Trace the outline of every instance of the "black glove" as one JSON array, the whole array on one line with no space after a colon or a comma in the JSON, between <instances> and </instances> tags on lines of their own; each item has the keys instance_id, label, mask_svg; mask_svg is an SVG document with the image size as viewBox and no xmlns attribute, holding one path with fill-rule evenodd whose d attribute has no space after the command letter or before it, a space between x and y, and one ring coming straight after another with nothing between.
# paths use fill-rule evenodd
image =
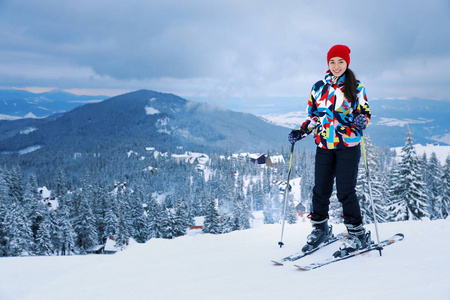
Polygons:
<instances>
[{"instance_id":1,"label":"black glove","mask_svg":"<svg viewBox=\"0 0 450 300\"><path fill-rule=\"evenodd\" d=\"M288 138L288 139L291 144L295 144L296 142L297 141L301 139L301 135L299 130L293 130L289 133Z\"/></svg>"},{"instance_id":2,"label":"black glove","mask_svg":"<svg viewBox=\"0 0 450 300\"><path fill-rule=\"evenodd\" d=\"M354 126L358 127L361 131L361 129L365 129L367 126L367 120L365 116L365 115L360 114L356 116L353 121Z\"/></svg>"}]
</instances>

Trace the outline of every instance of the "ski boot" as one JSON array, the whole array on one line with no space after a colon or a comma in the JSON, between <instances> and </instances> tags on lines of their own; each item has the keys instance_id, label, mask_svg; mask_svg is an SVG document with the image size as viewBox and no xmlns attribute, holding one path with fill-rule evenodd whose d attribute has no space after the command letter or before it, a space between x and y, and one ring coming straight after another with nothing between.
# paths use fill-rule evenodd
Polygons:
<instances>
[{"instance_id":1,"label":"ski boot","mask_svg":"<svg viewBox=\"0 0 450 300\"><path fill-rule=\"evenodd\" d=\"M308 252L319 246L319 245L328 241L331 236L332 238L332 226L328 226L328 219L326 219L322 221L315 221L311 220L311 221L313 225L313 229L311 233L307 236L307 243L302 249L303 252Z\"/></svg>"},{"instance_id":2,"label":"ski boot","mask_svg":"<svg viewBox=\"0 0 450 300\"><path fill-rule=\"evenodd\" d=\"M346 224L348 235L346 239L340 247L333 255L335 258L342 257L358 250L363 249L368 247L372 244L370 231L366 232L362 224L357 226L352 225L350 224Z\"/></svg>"}]
</instances>

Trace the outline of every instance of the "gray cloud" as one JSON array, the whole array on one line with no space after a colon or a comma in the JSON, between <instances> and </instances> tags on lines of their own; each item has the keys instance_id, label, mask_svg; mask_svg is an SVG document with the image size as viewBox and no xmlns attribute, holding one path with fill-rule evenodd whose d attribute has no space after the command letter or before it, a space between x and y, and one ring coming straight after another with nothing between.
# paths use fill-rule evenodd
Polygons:
<instances>
[{"instance_id":1,"label":"gray cloud","mask_svg":"<svg viewBox=\"0 0 450 300\"><path fill-rule=\"evenodd\" d=\"M368 87L369 97L422 97L447 98L448 81L441 70L450 66L449 44L450 40L450 6L448 1L373 1L369 3L358 1L279 1L210 1L206 0L176 1L133 0L129 1L93 1L8 0L0 2L0 79L4 86L49 86L63 88L130 89L149 88L189 95L201 94L220 99L236 96L291 96L306 95L314 82L322 77L326 68L326 52L334 43L348 44L352 50L351 67ZM433 92L426 91L432 86Z\"/></svg>"}]
</instances>

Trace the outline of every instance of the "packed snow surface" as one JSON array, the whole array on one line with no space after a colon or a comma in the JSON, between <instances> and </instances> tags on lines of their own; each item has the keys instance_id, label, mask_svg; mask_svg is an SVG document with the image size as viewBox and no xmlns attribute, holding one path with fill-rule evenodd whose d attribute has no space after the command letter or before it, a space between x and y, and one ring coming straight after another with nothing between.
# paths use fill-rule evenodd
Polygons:
<instances>
[{"instance_id":1,"label":"packed snow surface","mask_svg":"<svg viewBox=\"0 0 450 300\"><path fill-rule=\"evenodd\" d=\"M109 300L114 299L181 299L185 300L212 299L366 299L408 299L450 299L450 261L449 257L450 243L450 217L445 220L429 221L410 221L379 224L380 238L385 239L398 232L405 233L405 240L385 248L381 257L377 251L310 271L301 271L292 266L274 266L269 260L291 254L302 246L310 229L309 222L300 222L294 225L285 225L284 247L280 249L278 245L282 225L264 225L254 229L234 232L223 235L211 235L207 234L189 235L172 240L153 239L144 244L135 244L124 251L113 255L103 255L0 258L0 300L44 299L48 300L81 299ZM309 259L325 258L331 254L333 246L329 246L312 255ZM335 234L344 230L343 224L334 225ZM373 224L366 227L373 232Z\"/></svg>"}]
</instances>

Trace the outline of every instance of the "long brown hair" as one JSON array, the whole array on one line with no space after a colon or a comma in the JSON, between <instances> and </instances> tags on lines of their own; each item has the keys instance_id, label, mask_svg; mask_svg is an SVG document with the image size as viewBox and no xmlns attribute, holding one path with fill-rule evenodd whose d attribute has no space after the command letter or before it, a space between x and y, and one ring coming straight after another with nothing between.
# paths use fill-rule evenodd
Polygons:
<instances>
[{"instance_id":1,"label":"long brown hair","mask_svg":"<svg viewBox=\"0 0 450 300\"><path fill-rule=\"evenodd\" d=\"M357 86L357 80L352 70L348 68L347 68L345 72L344 71L345 76L344 87L344 92L345 98L353 104L356 102L357 98L356 92Z\"/></svg>"}]
</instances>

